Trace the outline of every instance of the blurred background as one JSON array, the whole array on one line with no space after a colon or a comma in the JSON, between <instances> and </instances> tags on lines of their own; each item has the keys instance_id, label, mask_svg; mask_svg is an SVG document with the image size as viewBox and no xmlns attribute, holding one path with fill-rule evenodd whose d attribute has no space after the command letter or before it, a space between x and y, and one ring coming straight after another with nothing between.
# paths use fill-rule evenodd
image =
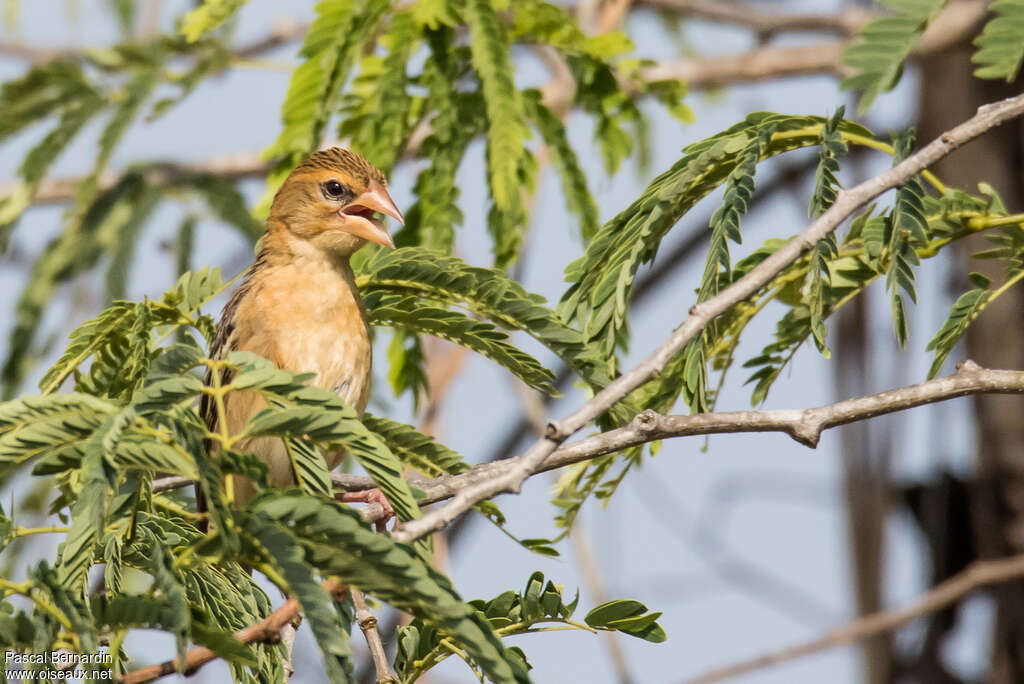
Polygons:
<instances>
[{"instance_id":1,"label":"blurred background","mask_svg":"<svg viewBox=\"0 0 1024 684\"><path fill-rule=\"evenodd\" d=\"M722 436L673 440L628 479L606 508L590 501L557 559L529 554L486 522L474 517L448 530L442 563L465 598L489 597L522 584L535 569L580 594L582 607L629 596L662 613L667 643L574 632L516 639L529 656L536 682L680 682L719 665L811 638L862 613L903 605L976 559L1024 551L1024 403L1017 397L961 399L828 432L813 452L782 435ZM618 24L636 43L636 55L656 61L689 82L693 123L685 124L649 104L649 156L633 155L613 177L605 173L589 119L569 113L565 122L605 221L628 205L652 178L679 158L681 149L760 110L827 116L853 98L838 88L836 48L850 37L847 29L767 32L754 19L796 12L855 20L878 6L837 0L582 2L571 6L591 32L599 20ZM238 16L236 43L264 47L203 83L182 104L154 124L133 124L109 165L119 170L141 159L212 165L233 179L232 168L250 164L280 131L280 106L313 3L251 0ZM752 683L1024 682L1024 588L1018 582L980 593L889 635L758 671L740 680ZM831 361L806 345L768 397L766 408L805 407L921 381L931 361L924 348L977 263L965 264L970 244L957 257L948 252L922 266L908 349L897 351L881 283L830 322ZM64 347L68 331L107 305L112 277L125 298L156 297L174 282L183 257L191 269L213 264L232 276L252 261L252 241L188 198L163 203L135 236L134 258L114 269L87 270L63 282L43 316L35 362L17 391L28 391ZM486 360L438 342L428 347L432 398L415 414L410 400L395 400L377 364L376 412L421 426L475 462L521 454L548 410L557 417L580 403L583 394L571 386L549 408ZM943 47L913 57L898 88L882 96L862 122L877 133L916 127L923 142L970 116L978 105L1019 91L1019 86L973 80L969 46L986 3L952 2L971 7ZM55 52L107 45L123 37L114 2L96 0L8 0L0 41L0 80L7 81ZM721 196L715 192L675 227L635 295L631 350L624 368L646 356L686 315L702 272L708 219ZM556 302L564 289L563 268L584 249L549 167L540 175L526 249L514 272L527 289ZM805 227L816 152L794 152L758 167L758 190L736 259L770 238L786 237ZM1022 210L1022 129L1019 123L1003 126L946 160L936 170L945 182L973 190L980 179L996 185L1011 211ZM34 204L20 219L0 264L0 332L15 329L17 301L37 258L62 229L67 196ZM1024 369L1024 299L1010 292L975 324L953 361L969 358L991 367ZM490 265L483 145L475 141L457 173L465 222L457 231L456 253L470 264ZM531 479L520 496L500 499L511 532L527 538L555 534L548 475ZM132 31L140 39L172 28L191 3L171 0L136 0ZM80 177L90 171L101 126L90 125L60 158L49 175L56 179ZM173 657L173 639L139 631L127 643L137 665ZM859 150L843 162L842 181L850 186L890 166L889 156ZM0 178L12 180L23 157L43 131L36 126L0 147ZM319 656L307 630L299 629L294 682L318 682ZM542 86L551 75L534 51L514 51L519 83ZM409 206L419 165L399 164L389 185L399 207ZM739 371L725 384L718 410L749 407L750 389ZM771 313L752 325L740 353L755 354L773 332ZM464 664L452 659L428 675L431 682L474 682ZM47 492L32 492L25 477L8 484L0 499L18 506ZM250 208L266 188L261 173L236 174ZM191 252L181 257L179 227L189 214L198 217ZM795 67L783 75L756 72L775 56L787 57ZM227 668L214 663L192 678L206 683L226 680ZM28 545L19 554L20 563L51 550ZM732 22L706 9L738 10ZM363 681L372 681L372 667L363 661ZM385 635L397 618L384 611ZM385 339L377 341L377 359L385 358Z\"/></svg>"}]
</instances>

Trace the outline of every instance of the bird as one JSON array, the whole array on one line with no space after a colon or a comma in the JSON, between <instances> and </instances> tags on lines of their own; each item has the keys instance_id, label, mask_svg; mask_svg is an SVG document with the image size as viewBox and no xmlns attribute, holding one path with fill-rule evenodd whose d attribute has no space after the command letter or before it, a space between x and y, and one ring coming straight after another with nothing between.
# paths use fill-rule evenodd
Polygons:
<instances>
[{"instance_id":1,"label":"bird","mask_svg":"<svg viewBox=\"0 0 1024 684\"><path fill-rule=\"evenodd\" d=\"M313 373L310 383L335 393L362 416L370 394L372 349L366 313L357 288L349 257L369 242L393 249L395 245L379 214L391 217L404 226L404 219L389 194L385 175L360 155L342 148L332 147L312 154L292 170L273 198L258 255L223 310L210 351L210 359L221 360L231 351L247 351L263 356L281 368L298 373ZM283 488L293 484L292 466L282 439L273 436L241 440L235 448L256 455L268 466L268 483ZM231 392L224 396L227 434L239 434L250 417L267 405L256 392ZM256 494L256 485L248 478L229 474L234 503L242 505ZM204 393L199 410L209 432L219 432L218 412L212 398ZM380 502L389 518L393 512L379 489L343 494L341 500ZM328 471L338 466L345 452L337 450L324 455ZM197 485L197 505L204 511L205 503ZM208 370L205 381L208 386L213 382L212 370Z\"/></svg>"}]
</instances>

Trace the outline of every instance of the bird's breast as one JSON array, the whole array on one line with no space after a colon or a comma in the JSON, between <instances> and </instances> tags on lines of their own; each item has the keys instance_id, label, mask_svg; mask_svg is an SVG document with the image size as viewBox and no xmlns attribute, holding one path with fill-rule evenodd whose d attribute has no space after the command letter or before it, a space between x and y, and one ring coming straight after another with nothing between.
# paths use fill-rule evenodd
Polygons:
<instances>
[{"instance_id":1,"label":"bird's breast","mask_svg":"<svg viewBox=\"0 0 1024 684\"><path fill-rule=\"evenodd\" d=\"M372 349L367 324L351 272L307 268L303 269L281 269L254 288L252 302L257 314L251 317L239 316L254 322L243 348L263 355L282 367L295 372L316 374L313 384L335 392L360 413L364 410L369 396L372 357Z\"/></svg>"}]
</instances>

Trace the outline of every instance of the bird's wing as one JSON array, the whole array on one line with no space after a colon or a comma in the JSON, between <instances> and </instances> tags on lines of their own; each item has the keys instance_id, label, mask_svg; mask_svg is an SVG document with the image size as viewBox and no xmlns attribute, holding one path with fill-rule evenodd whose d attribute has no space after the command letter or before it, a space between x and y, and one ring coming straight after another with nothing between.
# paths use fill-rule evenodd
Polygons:
<instances>
[{"instance_id":1,"label":"bird's wing","mask_svg":"<svg viewBox=\"0 0 1024 684\"><path fill-rule=\"evenodd\" d=\"M236 317L239 306L250 288L248 278L235 292L224 307L208 357L213 360L222 360L232 351L236 349ZM200 403L200 416L209 431L213 432L219 429L214 399L209 395L203 393ZM208 368L204 378L204 385L209 386L213 384L212 369ZM226 370L221 373L220 381L222 385L231 381L231 372Z\"/></svg>"},{"instance_id":2,"label":"bird's wing","mask_svg":"<svg viewBox=\"0 0 1024 684\"><path fill-rule=\"evenodd\" d=\"M235 292L224 307L209 354L209 359L218 360L225 358L229 352L236 348L236 317L239 305L250 288L248 274L245 280ZM217 413L214 398L204 392L200 400L200 416L209 432L215 432L219 429ZM197 513L205 513L207 509L205 497L198 481L195 486ZM213 385L213 370L208 367L204 379L204 386ZM221 385L231 381L231 371L222 371L220 379ZM208 439L204 441L204 450L208 455L212 447L212 441ZM200 523L200 528L204 533L208 527L205 520Z\"/></svg>"}]
</instances>

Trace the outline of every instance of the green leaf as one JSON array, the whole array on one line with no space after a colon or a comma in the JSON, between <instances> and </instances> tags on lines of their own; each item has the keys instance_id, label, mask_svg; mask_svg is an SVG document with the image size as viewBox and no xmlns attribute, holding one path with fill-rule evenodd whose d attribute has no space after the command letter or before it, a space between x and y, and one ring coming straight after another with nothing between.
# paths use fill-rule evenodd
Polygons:
<instances>
[{"instance_id":1,"label":"green leaf","mask_svg":"<svg viewBox=\"0 0 1024 684\"><path fill-rule=\"evenodd\" d=\"M94 203L78 223L74 223L46 247L43 253L34 263L28 280L18 300L15 324L10 336L9 350L3 368L4 391L7 397L13 396L31 364L30 351L45 308L53 296L58 285L66 281L97 262L103 251L98 236L132 217L132 203L143 188L141 178L129 174Z\"/></svg>"},{"instance_id":2,"label":"green leaf","mask_svg":"<svg viewBox=\"0 0 1024 684\"><path fill-rule=\"evenodd\" d=\"M904 62L918 39L930 22L946 4L946 0L885 0L881 3L893 10L896 14L880 17L859 30L855 42L845 49L842 56L842 64L856 72L842 81L841 88L863 91L858 106L858 112L864 114L879 94L892 89L900 79Z\"/></svg>"},{"instance_id":3,"label":"green leaf","mask_svg":"<svg viewBox=\"0 0 1024 684\"><path fill-rule=\"evenodd\" d=\"M369 530L357 512L332 501L304 495L295 490L285 492L264 492L249 505L252 513L261 513L286 525L305 547L307 560L324 573L329 573L370 593L448 633L480 667L487 678L496 683L529 682L524 670L507 659L500 641L482 615L461 600L447 578L425 563L412 548Z\"/></svg>"},{"instance_id":4,"label":"green leaf","mask_svg":"<svg viewBox=\"0 0 1024 684\"><path fill-rule=\"evenodd\" d=\"M423 108L436 112L431 122L431 134L422 142L421 155L429 159L429 166L418 175L413 191L417 199L405 214L405 227L395 235L395 242L399 247L418 246L450 253L454 243L454 227L463 222L463 215L457 203L460 192L456 184L456 173L470 140L479 133L484 124L482 113L476 114L477 107L469 106L478 99L457 90L460 65L457 55L453 31L445 29L431 32L427 37L430 53L424 65L421 79L429 90ZM423 2L414 5L414 13Z\"/></svg>"},{"instance_id":5,"label":"green leaf","mask_svg":"<svg viewBox=\"0 0 1024 684\"><path fill-rule=\"evenodd\" d=\"M515 85L507 41L502 23L490 0L467 0L464 11L469 30L472 61L481 85L488 118L487 143L487 158L488 180L493 201L500 212L517 211L521 204L518 176L520 158L524 155L523 141L528 133L523 119L521 105Z\"/></svg>"},{"instance_id":6,"label":"green leaf","mask_svg":"<svg viewBox=\"0 0 1024 684\"><path fill-rule=\"evenodd\" d=\"M80 66L75 61L58 59L29 68L22 76L5 81L0 87L0 141L46 118L64 110L83 98L93 98L97 96L97 92L87 79Z\"/></svg>"},{"instance_id":7,"label":"green leaf","mask_svg":"<svg viewBox=\"0 0 1024 684\"><path fill-rule=\"evenodd\" d=\"M104 107L104 99L95 92L81 92L75 102L63 111L56 125L39 143L29 150L19 169L22 181L14 192L0 200L0 235L5 239L10 230L10 226L30 204L36 189L50 167L83 127Z\"/></svg>"},{"instance_id":8,"label":"green leaf","mask_svg":"<svg viewBox=\"0 0 1024 684\"><path fill-rule=\"evenodd\" d=\"M824 125L826 119L819 117L799 117L760 112L749 115L744 121L709 138L687 147L682 158L650 183L641 196L601 228L587 247L585 255L571 263L566 270L566 278L571 284L557 307L564 321L577 322L583 329L585 341L596 343L603 358L613 358L615 348L625 337L629 298L636 273L640 266L653 260L664 236L690 208L736 171L731 208L718 216L720 228L715 259L708 262L722 266L722 239L734 238L738 217L743 211L749 165L738 171L742 163L748 165L762 132L770 130L776 133L793 132L784 137L773 136L760 152L762 158L817 143L819 136L814 128ZM838 126L841 130L871 135L860 127L843 120ZM806 129L807 135L796 134Z\"/></svg>"},{"instance_id":9,"label":"green leaf","mask_svg":"<svg viewBox=\"0 0 1024 684\"><path fill-rule=\"evenodd\" d=\"M107 165L116 147L134 120L141 107L149 96L161 82L159 71L155 68L139 70L125 87L124 91L100 137L98 153L92 170L76 190L76 199L79 207L86 207L94 198L98 189L100 175Z\"/></svg>"},{"instance_id":10,"label":"green leaf","mask_svg":"<svg viewBox=\"0 0 1024 684\"><path fill-rule=\"evenodd\" d=\"M406 466L413 468L430 477L436 477L447 474L458 474L466 471L471 467L465 460L463 456L427 435L406 424L370 414L364 414L363 423L371 432L375 433L402 462Z\"/></svg>"},{"instance_id":11,"label":"green leaf","mask_svg":"<svg viewBox=\"0 0 1024 684\"><path fill-rule=\"evenodd\" d=\"M364 303L369 311L370 323L377 325L386 325L430 335L444 339L477 352L502 366L532 388L550 394L558 394L553 384L554 375L528 354L519 350L509 342L507 334L488 323L475 321L461 312L445 309L422 301L415 296L394 294L378 290L364 294Z\"/></svg>"},{"instance_id":12,"label":"green leaf","mask_svg":"<svg viewBox=\"0 0 1024 684\"><path fill-rule=\"evenodd\" d=\"M109 222L97 237L102 248L110 252L110 256L106 279L106 291L107 299L112 301L124 298L127 284L129 280L139 236L146 226L148 220L165 196L158 188L146 187L138 198L132 202L124 220Z\"/></svg>"},{"instance_id":13,"label":"green leaf","mask_svg":"<svg viewBox=\"0 0 1024 684\"><path fill-rule=\"evenodd\" d=\"M740 220L747 210L754 190L754 176L757 166L774 130L769 125L749 138L726 180L726 187L722 205L713 213L710 224L711 232L710 244L698 297L702 302L720 292L723 282L731 282L731 261L728 242L741 243Z\"/></svg>"},{"instance_id":14,"label":"green leaf","mask_svg":"<svg viewBox=\"0 0 1024 684\"><path fill-rule=\"evenodd\" d=\"M1013 82L1019 73L1024 56L1024 42L1021 38L1024 33L1024 0L997 0L989 5L988 10L994 15L974 41L977 50L972 56L972 61L979 67L974 71L975 77L989 79L1003 78L1008 82Z\"/></svg>"},{"instance_id":15,"label":"green leaf","mask_svg":"<svg viewBox=\"0 0 1024 684\"><path fill-rule=\"evenodd\" d=\"M992 292L983 287L969 290L960 296L954 303L947 318L941 327L927 345L926 350L935 352L935 357L929 369L928 379L934 378L940 371L945 361L972 321L984 310L991 298Z\"/></svg>"},{"instance_id":16,"label":"green leaf","mask_svg":"<svg viewBox=\"0 0 1024 684\"><path fill-rule=\"evenodd\" d=\"M0 404L0 468L5 469L34 458L59 451L88 437L113 414L118 410L116 406L102 399L81 394L64 394L47 396L34 396L28 395Z\"/></svg>"},{"instance_id":17,"label":"green leaf","mask_svg":"<svg viewBox=\"0 0 1024 684\"><path fill-rule=\"evenodd\" d=\"M384 442L394 455L398 457L406 467L412 468L430 477L461 474L471 468L462 455L409 425L370 414L363 414L363 424ZM536 553L551 556L557 556L559 552L549 546L549 540L539 539L518 539L503 528L504 516L496 504L490 500L478 503L475 508L513 540Z\"/></svg>"},{"instance_id":18,"label":"green leaf","mask_svg":"<svg viewBox=\"0 0 1024 684\"><path fill-rule=\"evenodd\" d=\"M211 173L181 172L174 177L171 187L190 190L203 199L215 216L225 223L238 229L245 238L254 243L266 231L263 223L254 218L247 205L244 197L239 190L235 181Z\"/></svg>"},{"instance_id":19,"label":"green leaf","mask_svg":"<svg viewBox=\"0 0 1024 684\"><path fill-rule=\"evenodd\" d=\"M410 485L402 476L402 464L377 437L364 426L356 412L334 393L318 387L302 384L310 377L275 368L272 363L253 354L232 351L226 359L237 369L230 385L236 390L258 390L272 400L269 406L249 419L244 431L247 437L272 436L300 439L343 447L368 473L390 502L400 520L411 520L421 515ZM428 540L416 546L426 551Z\"/></svg>"},{"instance_id":20,"label":"green leaf","mask_svg":"<svg viewBox=\"0 0 1024 684\"><path fill-rule=\"evenodd\" d=\"M265 156L280 158L268 182L268 189L261 206L266 208L280 184L301 158L318 148L329 119L341 100L342 88L348 79L351 67L359 52L375 33L377 25L389 7L389 3L372 0L323 0L314 7L316 14L299 53L303 61L293 72L281 111L283 127L277 139L265 152Z\"/></svg>"},{"instance_id":21,"label":"green leaf","mask_svg":"<svg viewBox=\"0 0 1024 684\"><path fill-rule=\"evenodd\" d=\"M500 271L469 266L457 258L416 249L402 248L380 253L362 265L357 282L364 297L369 299L375 291L418 296L425 300L463 307L471 313L506 329L523 330L547 347L564 361L592 388L600 389L610 382L612 372L609 364L600 356L592 345L585 344L580 333L562 322L554 311L547 307L543 297L528 292ZM612 410L625 421L632 419L628 407L620 406Z\"/></svg>"},{"instance_id":22,"label":"green leaf","mask_svg":"<svg viewBox=\"0 0 1024 684\"><path fill-rule=\"evenodd\" d=\"M892 306L896 336L900 347L904 346L907 338L907 324L904 306L899 291L903 291L916 303L916 292L913 268L921 263L915 248L924 244L928 241L928 225L923 206L924 190L919 177L914 176L898 188L892 212L886 224L886 237L889 260L886 270L886 285L892 295ZM912 131L894 141L895 152L894 165L910 154L915 139Z\"/></svg>"},{"instance_id":23,"label":"green leaf","mask_svg":"<svg viewBox=\"0 0 1024 684\"><path fill-rule=\"evenodd\" d=\"M162 625L163 630L173 633L176 637L179 667L184 666L191 628L192 616L180 573L175 564L175 557L165 552L163 547L151 533L145 533L148 548L146 568L154 580L151 590L167 602L168 614Z\"/></svg>"},{"instance_id":24,"label":"green leaf","mask_svg":"<svg viewBox=\"0 0 1024 684\"><path fill-rule=\"evenodd\" d=\"M182 22L181 32L189 43L195 43L202 35L219 27L245 4L248 0L203 0L202 4L186 14Z\"/></svg>"},{"instance_id":25,"label":"green leaf","mask_svg":"<svg viewBox=\"0 0 1024 684\"><path fill-rule=\"evenodd\" d=\"M539 91L530 90L524 92L523 101L526 107L527 115L540 132L546 146L554 167L561 177L563 191L568 209L579 218L581 233L585 241L590 240L598 228L598 209L587 184L586 175L579 163L576 153L569 143L565 127L561 120L542 104Z\"/></svg>"},{"instance_id":26,"label":"green leaf","mask_svg":"<svg viewBox=\"0 0 1024 684\"><path fill-rule=\"evenodd\" d=\"M815 174L815 186L808 212L813 219L829 209L835 201L840 185L836 175L839 169L839 157L846 154L847 147L839 133L838 126L845 110L841 106L823 127L820 142L819 161ZM805 299L810 313L810 325L815 344L824 357L831 357L826 342L826 329L824 325L826 290L831 284L828 262L839 254L835 233L830 233L815 245L811 252Z\"/></svg>"},{"instance_id":27,"label":"green leaf","mask_svg":"<svg viewBox=\"0 0 1024 684\"><path fill-rule=\"evenodd\" d=\"M413 101L407 90L407 63L419 45L419 32L409 11L398 11L391 16L388 29L378 41L388 51L383 59L372 54L363 58L361 70L353 83L342 109L343 118L338 129L339 138L351 140L351 148L361 154L387 175L404 151L413 124L410 114Z\"/></svg>"},{"instance_id":28,"label":"green leaf","mask_svg":"<svg viewBox=\"0 0 1024 684\"><path fill-rule=\"evenodd\" d=\"M276 569L288 584L288 588L299 602L324 657L328 679L332 684L352 682L352 664L347 632L342 630L330 596L314 577L306 560L304 551L290 531L285 527L268 516L257 514L249 517L244 526L246 543L256 547L263 561Z\"/></svg>"},{"instance_id":29,"label":"green leaf","mask_svg":"<svg viewBox=\"0 0 1024 684\"><path fill-rule=\"evenodd\" d=\"M134 414L131 408L126 408L108 416L102 425L94 432L85 446L81 469L82 486L78 496L72 506L72 524L61 552L57 569L60 585L70 591L83 593L86 574L93 561L95 547L104 530L106 506L113 483L113 474L106 461L106 454L113 452L122 434L132 421Z\"/></svg>"},{"instance_id":30,"label":"green leaf","mask_svg":"<svg viewBox=\"0 0 1024 684\"><path fill-rule=\"evenodd\" d=\"M512 32L513 37L524 42L542 45L549 45L568 55L575 56L584 56L598 60L607 60L633 51L634 45L626 35L620 31L611 31L594 36L587 36L569 12L563 7L540 0L513 0Z\"/></svg>"},{"instance_id":31,"label":"green leaf","mask_svg":"<svg viewBox=\"0 0 1024 684\"><path fill-rule=\"evenodd\" d=\"M441 26L453 26L460 22L454 0L420 0L413 5L412 10L413 17L417 24L432 30L436 30Z\"/></svg>"},{"instance_id":32,"label":"green leaf","mask_svg":"<svg viewBox=\"0 0 1024 684\"><path fill-rule=\"evenodd\" d=\"M626 599L621 599L607 602L596 607L589 612L585 618L585 622L592 627L613 629L654 642L660 642L666 639L665 631L655 622L661 613L647 613L647 607L638 601Z\"/></svg>"},{"instance_id":33,"label":"green leaf","mask_svg":"<svg viewBox=\"0 0 1024 684\"><path fill-rule=\"evenodd\" d=\"M388 381L397 397L407 390L411 391L414 409L418 411L421 398L429 392L429 382L426 372L421 337L409 331L396 329L387 349L388 369Z\"/></svg>"},{"instance_id":34,"label":"green leaf","mask_svg":"<svg viewBox=\"0 0 1024 684\"><path fill-rule=\"evenodd\" d=\"M333 496L331 479L323 456L318 448L307 440L295 438L287 438L285 442L287 452L292 466L292 470L295 481L303 491L328 497Z\"/></svg>"},{"instance_id":35,"label":"green leaf","mask_svg":"<svg viewBox=\"0 0 1024 684\"><path fill-rule=\"evenodd\" d=\"M606 626L621 632L656 643L664 642L667 637L663 629L656 622L662 613L658 612L644 615L638 615L608 622Z\"/></svg>"},{"instance_id":36,"label":"green leaf","mask_svg":"<svg viewBox=\"0 0 1024 684\"><path fill-rule=\"evenodd\" d=\"M193 640L197 643L210 649L219 657L233 664L248 665L257 665L259 661L252 648L236 639L231 633L207 626L193 619L190 632Z\"/></svg>"},{"instance_id":37,"label":"green leaf","mask_svg":"<svg viewBox=\"0 0 1024 684\"><path fill-rule=\"evenodd\" d=\"M205 268L200 271L183 274L173 288L167 292L159 302L115 302L97 317L85 322L70 334L71 343L56 364L44 375L39 385L42 393L50 393L58 389L65 380L90 358L95 358L90 371L94 385L101 378L114 379L121 385L130 384L134 387L149 370L152 328L160 325L195 324L208 338L212 336L212 322L202 317L194 317L196 310L220 292L223 286L218 268ZM193 354L190 358L194 365L197 360Z\"/></svg>"}]
</instances>

